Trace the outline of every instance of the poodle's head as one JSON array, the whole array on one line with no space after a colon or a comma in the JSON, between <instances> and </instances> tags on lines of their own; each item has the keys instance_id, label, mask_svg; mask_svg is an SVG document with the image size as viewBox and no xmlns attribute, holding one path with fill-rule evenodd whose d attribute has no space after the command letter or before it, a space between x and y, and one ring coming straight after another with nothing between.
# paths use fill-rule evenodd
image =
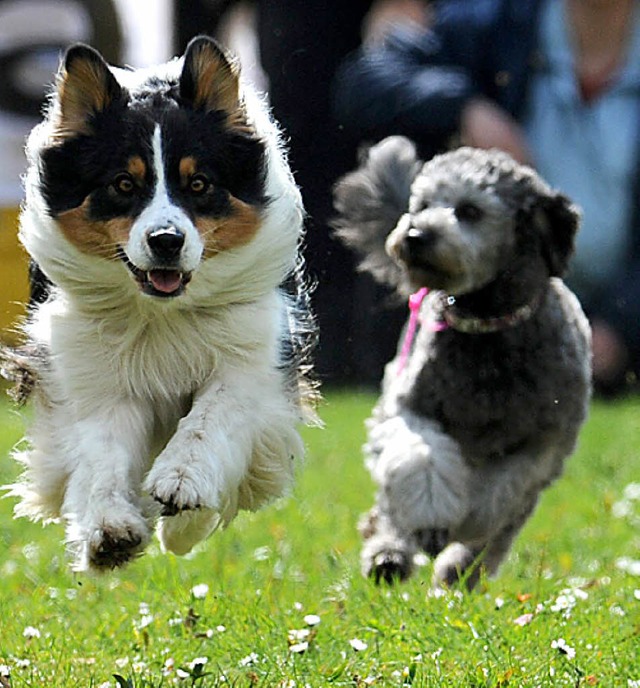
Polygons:
<instances>
[{"instance_id":1,"label":"poodle's head","mask_svg":"<svg viewBox=\"0 0 640 688\"><path fill-rule=\"evenodd\" d=\"M553 190L530 168L517 163L505 153L495 150L483 150L464 147L436 157L426 163L413 182L408 212L403 215L386 242L386 251L404 272L412 288L425 286L443 290L452 295L462 295L482 288L504 273L516 271L522 266L537 270L541 278L563 275L573 249L574 238L579 222L579 212L565 196Z\"/></svg>"}]
</instances>

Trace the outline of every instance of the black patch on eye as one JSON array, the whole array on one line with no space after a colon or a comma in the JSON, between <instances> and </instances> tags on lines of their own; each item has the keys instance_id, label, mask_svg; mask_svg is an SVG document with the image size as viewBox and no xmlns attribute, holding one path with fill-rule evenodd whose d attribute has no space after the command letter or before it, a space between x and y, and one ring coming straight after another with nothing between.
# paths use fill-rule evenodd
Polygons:
<instances>
[{"instance_id":1,"label":"black patch on eye","mask_svg":"<svg viewBox=\"0 0 640 688\"><path fill-rule=\"evenodd\" d=\"M264 194L265 174L265 144L258 136L248 131L231 128L226 123L227 114L216 111L210 112L196 111L186 107L167 112L162 123L163 143L168 173L168 184L172 197L193 215L220 216L228 215L230 208L229 200L230 195L248 204L260 206L267 202ZM187 183L185 188L179 174L180 161L187 156L196 159L198 173L205 175L210 184L203 193L194 194Z\"/></svg>"},{"instance_id":2,"label":"black patch on eye","mask_svg":"<svg viewBox=\"0 0 640 688\"><path fill-rule=\"evenodd\" d=\"M458 220L472 223L480 221L484 216L484 212L480 207L473 203L469 202L462 202L455 207L455 214Z\"/></svg>"},{"instance_id":3,"label":"black patch on eye","mask_svg":"<svg viewBox=\"0 0 640 688\"><path fill-rule=\"evenodd\" d=\"M91 134L82 134L42 150L40 156L40 177L43 196L53 216L80 206L89 198L90 219L104 220L122 216L136 217L152 198L155 184L152 141L155 128L160 123L164 164L169 193L174 202L182 206L188 214L221 217L231 212L230 196L257 207L268 202L264 192L266 169L266 151L264 141L252 131L229 126L226 113L219 111L196 111L181 101L176 83L152 78L137 91L128 93L89 120ZM129 195L115 193L111 185L117 174L127 169L128 162L132 156L140 156L146 163L146 177L142 185L136 184L134 191ZM203 193L195 194L183 186L179 171L180 161L189 156L196 158L198 171L207 177L211 183Z\"/></svg>"},{"instance_id":4,"label":"black patch on eye","mask_svg":"<svg viewBox=\"0 0 640 688\"><path fill-rule=\"evenodd\" d=\"M90 197L90 212L92 219L108 219L124 215L133 216L143 208L151 196L153 181L150 144L153 128L153 118L130 110L124 101L118 101L104 111L93 116L89 122L92 133L88 135L83 134L44 149L41 153L40 177L43 196L53 216L80 206ZM136 187L129 196L115 193L110 186L118 174L127 169L128 160L133 156L141 156L147 163L147 178L144 185Z\"/></svg>"}]
</instances>

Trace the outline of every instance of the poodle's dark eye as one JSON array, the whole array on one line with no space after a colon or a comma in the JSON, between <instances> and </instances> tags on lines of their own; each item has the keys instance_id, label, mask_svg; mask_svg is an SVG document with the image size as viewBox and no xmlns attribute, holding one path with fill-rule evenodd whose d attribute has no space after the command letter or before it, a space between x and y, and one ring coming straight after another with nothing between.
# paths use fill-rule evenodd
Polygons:
<instances>
[{"instance_id":1,"label":"poodle's dark eye","mask_svg":"<svg viewBox=\"0 0 640 688\"><path fill-rule=\"evenodd\" d=\"M461 221L472 222L476 222L482 219L484 212L481 208L474 204L469 202L464 202L455 207L455 216Z\"/></svg>"},{"instance_id":2,"label":"poodle's dark eye","mask_svg":"<svg viewBox=\"0 0 640 688\"><path fill-rule=\"evenodd\" d=\"M427 200L421 199L415 199L410 204L410 212L415 215L424 211L428 209L430 204Z\"/></svg>"},{"instance_id":3,"label":"poodle's dark eye","mask_svg":"<svg viewBox=\"0 0 640 688\"><path fill-rule=\"evenodd\" d=\"M110 185L110 188L119 195L124 196L130 196L135 191L135 184L130 174L128 173L120 173L115 177Z\"/></svg>"},{"instance_id":4,"label":"poodle's dark eye","mask_svg":"<svg viewBox=\"0 0 640 688\"><path fill-rule=\"evenodd\" d=\"M203 174L195 174L191 179L189 183L189 189L193 195L200 195L206 192L209 187L210 183L208 178Z\"/></svg>"}]
</instances>

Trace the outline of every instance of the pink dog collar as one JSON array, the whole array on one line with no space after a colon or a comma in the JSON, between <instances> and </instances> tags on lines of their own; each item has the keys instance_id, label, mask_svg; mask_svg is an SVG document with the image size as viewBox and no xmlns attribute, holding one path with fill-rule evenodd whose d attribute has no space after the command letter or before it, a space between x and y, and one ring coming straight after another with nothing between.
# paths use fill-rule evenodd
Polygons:
<instances>
[{"instance_id":1,"label":"pink dog collar","mask_svg":"<svg viewBox=\"0 0 640 688\"><path fill-rule=\"evenodd\" d=\"M408 303L410 311L409 321L402 347L399 360L397 372L399 374L403 371L410 353L420 320L420 310L425 297L429 292L428 288L424 287L410 295ZM435 332L447 329L448 325L446 322L433 320L429 324L429 329Z\"/></svg>"}]
</instances>

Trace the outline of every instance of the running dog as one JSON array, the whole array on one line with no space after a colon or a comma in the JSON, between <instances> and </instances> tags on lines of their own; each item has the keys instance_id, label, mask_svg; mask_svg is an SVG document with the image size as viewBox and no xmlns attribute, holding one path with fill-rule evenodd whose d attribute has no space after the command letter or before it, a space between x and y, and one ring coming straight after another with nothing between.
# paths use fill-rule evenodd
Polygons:
<instances>
[{"instance_id":1,"label":"running dog","mask_svg":"<svg viewBox=\"0 0 640 688\"><path fill-rule=\"evenodd\" d=\"M531 168L519 165L503 152L463 148L441 155L422 166L409 139L392 136L372 148L361 168L342 179L335 189L338 235L363 256L362 268L411 298L412 315L395 359L386 367L382 394L368 424L367 465L378 488L376 504L360 526L365 539L362 555L363 572L377 581L403 579L412 573L414 557L421 549L434 558L434 586L449 585L462 579L471 589L481 573L495 574L517 534L534 509L541 491L560 475L565 459L573 452L590 400L590 328L577 300L561 280L569 260L579 222L578 212L566 197L548 187Z\"/></svg>"},{"instance_id":2,"label":"running dog","mask_svg":"<svg viewBox=\"0 0 640 688\"><path fill-rule=\"evenodd\" d=\"M3 353L5 374L18 380L20 397L33 393L35 407L26 450L15 454L25 472L9 493L19 498L16 514L38 520L63 519L76 570L116 568L142 553L157 523L163 547L181 555L242 509L253 510L284 493L303 448L296 426L301 421L313 422L314 384L310 382L308 353L315 333L299 259L304 214L299 191L290 172L280 132L263 101L241 78L237 63L215 42L202 36L191 41L183 57L149 70L111 68L93 48L78 44L67 50L43 122L32 131L27 147L29 165L19 237L33 262L34 294L24 347Z\"/></svg>"}]
</instances>

